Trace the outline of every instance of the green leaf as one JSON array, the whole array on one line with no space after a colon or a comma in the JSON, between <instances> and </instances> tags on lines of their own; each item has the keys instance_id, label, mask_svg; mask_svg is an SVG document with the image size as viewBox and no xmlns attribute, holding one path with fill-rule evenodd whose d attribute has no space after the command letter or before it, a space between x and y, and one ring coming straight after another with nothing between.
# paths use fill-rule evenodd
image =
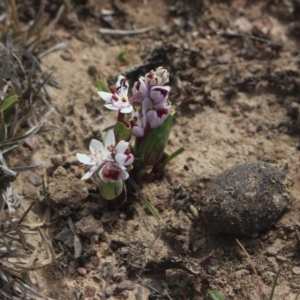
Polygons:
<instances>
[{"instance_id":1,"label":"green leaf","mask_svg":"<svg viewBox=\"0 0 300 300\"><path fill-rule=\"evenodd\" d=\"M99 79L96 80L96 85L99 91L110 92L110 90L108 86L102 81Z\"/></svg>"},{"instance_id":2,"label":"green leaf","mask_svg":"<svg viewBox=\"0 0 300 300\"><path fill-rule=\"evenodd\" d=\"M14 95L10 96L6 98L1 102L0 106L0 110L3 111L7 110L9 108L17 101L18 97L17 95Z\"/></svg>"},{"instance_id":3,"label":"green leaf","mask_svg":"<svg viewBox=\"0 0 300 300\"><path fill-rule=\"evenodd\" d=\"M125 50L121 52L118 56L119 57L117 57L120 62L124 62L125 61L127 56L129 52L129 51L130 50L126 49Z\"/></svg>"},{"instance_id":4,"label":"green leaf","mask_svg":"<svg viewBox=\"0 0 300 300\"><path fill-rule=\"evenodd\" d=\"M184 150L184 147L182 147L176 150L176 151L169 155L166 155L166 159L165 159L161 168L160 171L162 171L167 164L176 157L184 152L185 148Z\"/></svg>"},{"instance_id":5,"label":"green leaf","mask_svg":"<svg viewBox=\"0 0 300 300\"><path fill-rule=\"evenodd\" d=\"M141 201L148 209L157 220L161 219L160 218L160 217L156 209L155 208L147 199L140 195L139 197Z\"/></svg>"},{"instance_id":6,"label":"green leaf","mask_svg":"<svg viewBox=\"0 0 300 300\"><path fill-rule=\"evenodd\" d=\"M123 123L119 121L118 121L115 126L114 129L114 133L117 141L123 140L125 141L129 141L131 137L131 129L129 125L127 126Z\"/></svg>"},{"instance_id":7,"label":"green leaf","mask_svg":"<svg viewBox=\"0 0 300 300\"><path fill-rule=\"evenodd\" d=\"M212 300L224 300L224 298L222 294L220 292L216 291L212 291L208 293L210 294L209 295Z\"/></svg>"},{"instance_id":8,"label":"green leaf","mask_svg":"<svg viewBox=\"0 0 300 300\"><path fill-rule=\"evenodd\" d=\"M100 195L106 200L112 200L116 198L122 193L124 186L124 182L121 180L120 180L116 182L108 182L106 183L101 180L99 182Z\"/></svg>"},{"instance_id":9,"label":"green leaf","mask_svg":"<svg viewBox=\"0 0 300 300\"><path fill-rule=\"evenodd\" d=\"M139 179L141 179L145 174L149 174L153 169L153 166L148 166L144 168L137 173L136 177Z\"/></svg>"},{"instance_id":10,"label":"green leaf","mask_svg":"<svg viewBox=\"0 0 300 300\"><path fill-rule=\"evenodd\" d=\"M160 160L164 154L164 150L166 146L169 139L169 136L173 122L175 114L173 111L164 122L161 126L151 130L149 134L145 137L136 139L135 148L135 156L140 158L148 166L155 166Z\"/></svg>"}]
</instances>

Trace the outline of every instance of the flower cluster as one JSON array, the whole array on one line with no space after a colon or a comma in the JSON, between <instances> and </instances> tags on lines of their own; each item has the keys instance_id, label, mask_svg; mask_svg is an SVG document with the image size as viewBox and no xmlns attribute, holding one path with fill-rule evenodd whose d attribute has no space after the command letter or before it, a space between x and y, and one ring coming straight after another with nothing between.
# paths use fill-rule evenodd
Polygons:
<instances>
[{"instance_id":1,"label":"flower cluster","mask_svg":"<svg viewBox=\"0 0 300 300\"><path fill-rule=\"evenodd\" d=\"M115 137L113 131L109 131L106 135L104 145L100 141L93 139L91 140L89 148L92 155L83 154L79 153L76 154L78 160L84 165L91 166L86 174L82 178L83 180L89 178L96 172L98 172L99 176L102 181L106 183L110 181L115 182L121 180L126 180L129 176L126 166L133 164L134 158L129 147L129 143L124 141L120 141L116 146Z\"/></svg>"},{"instance_id":2,"label":"flower cluster","mask_svg":"<svg viewBox=\"0 0 300 300\"><path fill-rule=\"evenodd\" d=\"M118 115L114 130L107 133L103 144L99 141L93 139L90 144L90 155L77 153L77 158L82 165L89 166L89 169L82 179L87 179L97 172L100 178L98 184L100 196L104 199L113 201L115 205L121 205L125 201L127 196L125 180L131 175L134 182L151 182L160 176L165 166L178 155L184 151L182 147L170 155L165 152L165 148L167 144L175 115L175 111L171 109L171 104L169 100L170 86L164 85L169 82L169 72L161 66L154 71L152 70L144 76L140 77L138 81L134 83L132 90L132 95L128 97L129 85L124 76L119 75L116 85L110 87L110 91L105 87L101 87L106 91L98 91L99 96L106 102L104 106L112 110L118 111Z\"/></svg>"},{"instance_id":3,"label":"flower cluster","mask_svg":"<svg viewBox=\"0 0 300 300\"><path fill-rule=\"evenodd\" d=\"M151 71L144 76L139 78L139 81L135 82L132 91L134 99L135 97L138 103L140 103L140 107L135 105L135 110L134 115L130 122L132 129L132 134L137 137L141 137L144 136L145 130L148 125L152 129L159 127L166 119L170 113L171 109L171 106L168 102L168 98L170 90L170 86L165 86L163 85L169 81L169 74L166 69L160 67L155 71Z\"/></svg>"},{"instance_id":4,"label":"flower cluster","mask_svg":"<svg viewBox=\"0 0 300 300\"><path fill-rule=\"evenodd\" d=\"M103 92L102 91L98 92L100 97L107 102L106 107L113 110L120 110L121 113L133 113L130 122L132 135L138 137L143 137L146 130L157 128L166 120L169 115L171 110L171 106L168 102L168 98L170 90L170 86L164 86L169 80L169 74L166 69L159 67L155 71L151 71L144 76L139 78L139 81L135 82L132 91L132 98L127 97L129 87L128 83L123 75L119 75L116 86L110 87L111 93Z\"/></svg>"}]
</instances>

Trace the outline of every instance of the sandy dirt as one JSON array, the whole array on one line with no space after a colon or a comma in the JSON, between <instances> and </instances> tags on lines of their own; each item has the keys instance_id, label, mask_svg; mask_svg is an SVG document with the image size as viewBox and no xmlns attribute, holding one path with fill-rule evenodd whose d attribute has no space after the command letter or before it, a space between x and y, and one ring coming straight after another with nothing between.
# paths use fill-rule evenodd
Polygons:
<instances>
[{"instance_id":1,"label":"sandy dirt","mask_svg":"<svg viewBox=\"0 0 300 300\"><path fill-rule=\"evenodd\" d=\"M49 107L55 107L56 113L47 125L65 126L63 131L37 137L37 144L34 150L22 146L14 152L17 159L9 160L14 164L44 160L49 162L45 168L36 169L36 173L46 178L49 198L61 204L58 210L50 205L53 224L40 227L52 243L57 255L62 251L54 237L64 228L69 228L68 217L72 220L83 245L82 256L74 260L74 250L64 246L63 255L45 267L31 272L30 277L38 291L51 298L62 300L75 299L74 292L83 293L86 299L195 299L210 299L208 293L213 290L221 292L225 299L259 299L259 284L262 289L263 299L268 299L276 275L280 269L274 300L297 300L300 291L299 234L300 218L299 179L299 97L300 85L298 55L299 35L296 6L290 1L241 1L171 1L115 1L113 6L109 1L86 1L63 16L64 20L49 33L45 45L69 41L67 49L51 53L41 59L43 69L52 72L62 85L62 89L50 88ZM140 75L161 65L170 70L172 91L169 98L178 112L166 151L171 153L183 145L186 151L169 164L162 179L142 187L142 194L158 209L161 219L157 220L148 212L140 201L131 196L123 209L110 211L87 193L95 191L95 181L80 182L83 171L77 167L75 152L87 153L90 138L101 139L101 131L114 122L116 114L106 110L97 93L95 78L106 80L112 85L115 74L126 74L131 83ZM291 188L291 203L282 218L270 228L252 237L213 234L202 223L193 208L199 209L209 183L224 170L239 163L256 160L272 163L287 173L293 184ZM16 190L22 193L26 187L28 193L16 215L21 214L32 200L37 202L25 223L39 223L48 206L44 202L43 187L28 186L29 173L20 175L15 184ZM101 34L98 29L109 26L101 18L102 9L113 10L113 29L127 29L154 26L149 32L137 35L114 36ZM137 69L136 73L127 70L153 56L157 52L162 54L147 67ZM40 247L39 259L46 259L47 255L38 235L28 235L29 240ZM258 274L258 280L246 255L237 243L237 237L249 254ZM122 63L117 56L125 50L129 52ZM263 40L251 39L252 34Z\"/></svg>"}]
</instances>

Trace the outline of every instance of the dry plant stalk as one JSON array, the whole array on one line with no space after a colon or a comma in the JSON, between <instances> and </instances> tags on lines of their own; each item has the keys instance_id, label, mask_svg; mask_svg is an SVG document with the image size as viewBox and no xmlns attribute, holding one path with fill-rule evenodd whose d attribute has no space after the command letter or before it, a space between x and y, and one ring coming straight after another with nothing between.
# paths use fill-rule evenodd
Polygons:
<instances>
[{"instance_id":1,"label":"dry plant stalk","mask_svg":"<svg viewBox=\"0 0 300 300\"><path fill-rule=\"evenodd\" d=\"M248 260L252 268L255 275L257 284L259 299L262 300L263 300L263 296L262 289L257 272L254 264L250 256L246 250L243 246L239 241L237 238L236 241L243 251L247 257Z\"/></svg>"}]
</instances>

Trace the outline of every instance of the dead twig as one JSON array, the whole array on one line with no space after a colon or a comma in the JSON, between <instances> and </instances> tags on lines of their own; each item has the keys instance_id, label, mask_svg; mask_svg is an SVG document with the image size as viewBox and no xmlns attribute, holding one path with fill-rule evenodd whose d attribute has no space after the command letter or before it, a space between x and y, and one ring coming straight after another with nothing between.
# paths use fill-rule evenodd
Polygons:
<instances>
[{"instance_id":1,"label":"dead twig","mask_svg":"<svg viewBox=\"0 0 300 300\"><path fill-rule=\"evenodd\" d=\"M18 222L18 225L22 223L25 218L34 205L35 204L34 200L29 206L21 217Z\"/></svg>"},{"instance_id":2,"label":"dead twig","mask_svg":"<svg viewBox=\"0 0 300 300\"><path fill-rule=\"evenodd\" d=\"M51 53L51 52L58 51L64 49L68 46L68 42L64 42L57 44L50 48L39 54L38 57L41 58Z\"/></svg>"},{"instance_id":3,"label":"dead twig","mask_svg":"<svg viewBox=\"0 0 300 300\"><path fill-rule=\"evenodd\" d=\"M261 300L263 300L262 288L261 286L257 272L253 262L250 256L246 250L243 246L239 241L237 238L236 241L246 255L252 268L256 278L258 290L259 298Z\"/></svg>"},{"instance_id":4,"label":"dead twig","mask_svg":"<svg viewBox=\"0 0 300 300\"><path fill-rule=\"evenodd\" d=\"M151 25L150 27L140 28L142 29L128 30L119 30L111 29L101 28L100 27L99 32L103 34L117 35L121 36L130 35L140 34L148 32L154 28Z\"/></svg>"},{"instance_id":5,"label":"dead twig","mask_svg":"<svg viewBox=\"0 0 300 300\"><path fill-rule=\"evenodd\" d=\"M167 296L169 300L173 300L172 299L168 293L166 289L164 289L164 291Z\"/></svg>"},{"instance_id":6,"label":"dead twig","mask_svg":"<svg viewBox=\"0 0 300 300\"><path fill-rule=\"evenodd\" d=\"M156 293L160 295L162 294L157 290L148 284L143 281L141 277L137 274L136 275L140 281L142 285L143 285Z\"/></svg>"}]
</instances>

